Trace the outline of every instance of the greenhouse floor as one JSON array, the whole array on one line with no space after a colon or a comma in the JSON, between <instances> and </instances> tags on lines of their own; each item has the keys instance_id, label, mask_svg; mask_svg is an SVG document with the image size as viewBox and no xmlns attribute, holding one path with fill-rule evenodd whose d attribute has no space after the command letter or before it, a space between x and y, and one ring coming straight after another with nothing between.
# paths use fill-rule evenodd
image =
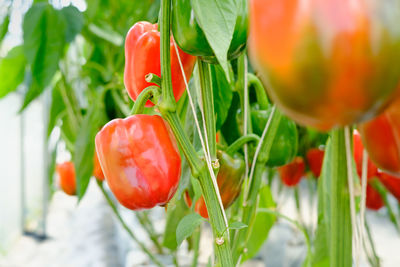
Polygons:
<instances>
[{"instance_id":1,"label":"greenhouse floor","mask_svg":"<svg viewBox=\"0 0 400 267\"><path fill-rule=\"evenodd\" d=\"M140 251L136 244L132 243L114 218L110 208L106 204L96 184L92 182L85 197L77 207L77 198L71 198L60 192L55 193L49 209L47 234L50 238L40 243L29 237L22 237L17 240L6 256L0 259L0 267L70 267L115 267L150 266L148 256ZM280 220L271 230L268 240L264 245L256 259L243 265L249 267L259 267L263 266L274 267L300 267L306 254L306 246L301 232L286 222ZM385 209L378 212L367 212L367 219L370 223L378 254L381 258L383 267L400 267L400 256L397 252L400 245L400 236L390 222ZM129 210L122 209L122 216L131 226L138 238L151 247L151 242L147 238L146 234ZM212 252L208 246L212 231L207 227L203 227L205 230L202 237L199 261L199 266L205 266ZM301 201L304 205L302 216L304 223L310 228L311 218L315 218L315 207L310 210L307 192L307 186L303 184L301 188L303 192ZM279 209L285 214L295 218L296 211L293 199L288 197L292 194L292 190L285 190L278 201L286 204ZM186 253L186 243L184 243L178 253L178 257L181 267L190 265L192 255ZM151 215L157 231L162 231L165 223L160 219L163 215L163 209L156 209ZM168 256L159 256L160 260L167 266L172 266L172 259ZM370 266L363 257L361 266Z\"/></svg>"}]
</instances>

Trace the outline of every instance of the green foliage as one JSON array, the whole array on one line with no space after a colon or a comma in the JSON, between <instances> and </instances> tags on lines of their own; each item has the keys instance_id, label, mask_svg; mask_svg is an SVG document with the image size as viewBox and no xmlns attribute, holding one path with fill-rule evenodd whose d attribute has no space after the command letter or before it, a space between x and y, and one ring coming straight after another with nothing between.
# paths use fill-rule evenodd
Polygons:
<instances>
[{"instance_id":1,"label":"green foliage","mask_svg":"<svg viewBox=\"0 0 400 267\"><path fill-rule=\"evenodd\" d=\"M189 211L182 198L178 200L176 196L169 204L168 207L166 219L166 224L164 232L163 241L163 246L173 251L174 251L178 248L177 235L177 228L179 223L185 215L187 215ZM179 194L175 195L179 197Z\"/></svg>"},{"instance_id":2,"label":"green foliage","mask_svg":"<svg viewBox=\"0 0 400 267\"><path fill-rule=\"evenodd\" d=\"M3 21L0 26L0 45L2 41L3 40L8 30L9 25L10 21L10 14L8 13L5 17Z\"/></svg>"},{"instance_id":3,"label":"green foliage","mask_svg":"<svg viewBox=\"0 0 400 267\"><path fill-rule=\"evenodd\" d=\"M23 46L16 46L8 52L8 53L0 62L0 79L1 83L0 90L0 98L4 97L9 93L15 91L20 83L24 80L25 69L26 65L26 59L24 53Z\"/></svg>"},{"instance_id":4,"label":"green foliage","mask_svg":"<svg viewBox=\"0 0 400 267\"><path fill-rule=\"evenodd\" d=\"M216 130L218 131L222 126L226 119L228 115L229 108L231 104L233 95L233 90L232 92L231 86L227 80L222 68L217 65L210 65L211 67L212 82L213 86L214 102L214 106L216 121Z\"/></svg>"},{"instance_id":5,"label":"green foliage","mask_svg":"<svg viewBox=\"0 0 400 267\"><path fill-rule=\"evenodd\" d=\"M177 244L179 245L187 238L192 235L192 234L195 230L205 219L198 214L196 213L192 213L190 214L185 216L179 223L176 230L176 236Z\"/></svg>"},{"instance_id":6,"label":"green foliage","mask_svg":"<svg viewBox=\"0 0 400 267\"><path fill-rule=\"evenodd\" d=\"M61 14L63 15L66 22L65 39L66 42L72 42L77 34L80 33L84 25L84 18L82 13L75 7L70 5L61 9Z\"/></svg>"}]
</instances>

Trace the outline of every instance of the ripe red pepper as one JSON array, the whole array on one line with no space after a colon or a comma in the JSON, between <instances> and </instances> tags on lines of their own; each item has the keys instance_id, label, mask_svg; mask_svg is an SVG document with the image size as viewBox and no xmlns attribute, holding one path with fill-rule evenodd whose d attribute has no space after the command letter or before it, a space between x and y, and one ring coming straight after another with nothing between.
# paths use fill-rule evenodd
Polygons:
<instances>
[{"instance_id":1,"label":"ripe red pepper","mask_svg":"<svg viewBox=\"0 0 400 267\"><path fill-rule=\"evenodd\" d=\"M371 186L372 185L367 184L366 193L367 197L366 198L366 207L369 209L378 211L376 210L378 210L384 206L384 202L381 196L377 190Z\"/></svg>"},{"instance_id":2,"label":"ripe red pepper","mask_svg":"<svg viewBox=\"0 0 400 267\"><path fill-rule=\"evenodd\" d=\"M124 206L133 210L147 209L152 208L157 205L165 205L173 196L177 189L180 178L181 170L181 159L175 139L169 126L159 115L134 115L124 119L116 119L106 124L96 136L95 140L97 153L107 182L111 190L119 202Z\"/></svg>"},{"instance_id":3,"label":"ripe red pepper","mask_svg":"<svg viewBox=\"0 0 400 267\"><path fill-rule=\"evenodd\" d=\"M222 151L217 151L217 157L220 164L220 168L217 177L217 182L221 197L221 199L225 209L229 207L240 194L243 181L244 178L245 164L244 160L239 156L233 157ZM201 198L195 203L195 211L204 218L208 218L208 213L205 202L203 197L199 197ZM186 203L189 207L192 205L192 201L188 192L186 190L184 197Z\"/></svg>"},{"instance_id":4,"label":"ripe red pepper","mask_svg":"<svg viewBox=\"0 0 400 267\"><path fill-rule=\"evenodd\" d=\"M364 144L368 152L369 156L376 165L383 170L396 176L400 176L400 99L398 99L380 116L372 120L358 126Z\"/></svg>"},{"instance_id":5,"label":"ripe red pepper","mask_svg":"<svg viewBox=\"0 0 400 267\"><path fill-rule=\"evenodd\" d=\"M283 166L277 168L278 171L280 175L282 182L287 186L292 187L297 185L305 174L305 163L303 158L298 156L292 161L292 162Z\"/></svg>"},{"instance_id":6,"label":"ripe red pepper","mask_svg":"<svg viewBox=\"0 0 400 267\"><path fill-rule=\"evenodd\" d=\"M94 153L94 163L93 176L100 181L104 181L105 178L98 158L97 153Z\"/></svg>"},{"instance_id":7,"label":"ripe red pepper","mask_svg":"<svg viewBox=\"0 0 400 267\"><path fill-rule=\"evenodd\" d=\"M249 53L257 71L261 76L272 99L289 117L301 124L315 127L324 131L336 126L342 126L368 120L379 114L392 100L395 94L399 93L400 68L393 68L392 62L400 62L400 36L395 30L400 23L399 8L395 2L359 0L320 0L312 1L290 0L269 1L261 0L250 0L250 20Z\"/></svg>"},{"instance_id":8,"label":"ripe red pepper","mask_svg":"<svg viewBox=\"0 0 400 267\"><path fill-rule=\"evenodd\" d=\"M389 174L382 172L380 172L378 178L382 183L395 198L399 201L400 201L400 179Z\"/></svg>"},{"instance_id":9,"label":"ripe red pepper","mask_svg":"<svg viewBox=\"0 0 400 267\"><path fill-rule=\"evenodd\" d=\"M317 148L312 148L308 150L306 155L307 163L310 169L314 176L314 177L318 178L320 176L322 168L324 156L324 150Z\"/></svg>"},{"instance_id":10,"label":"ripe red pepper","mask_svg":"<svg viewBox=\"0 0 400 267\"><path fill-rule=\"evenodd\" d=\"M72 162L68 161L56 165L56 171L58 174L58 181L59 185L64 192L69 195L75 195L76 193L76 181L74 164Z\"/></svg>"},{"instance_id":11,"label":"ripe red pepper","mask_svg":"<svg viewBox=\"0 0 400 267\"><path fill-rule=\"evenodd\" d=\"M157 28L157 24L152 24L148 22L138 22L132 26L127 34L125 42L125 59L124 82L129 95L134 102L139 95L147 86L154 85L145 81L145 76L151 72L161 77L160 54L160 34ZM185 90L185 85L181 69L179 63L172 36L171 37L170 45L171 61L171 71L173 92L176 100L180 100L179 99ZM187 81L189 81L196 59L196 57L185 53L178 47L180 57ZM146 104L147 107L154 106L149 99Z\"/></svg>"}]
</instances>

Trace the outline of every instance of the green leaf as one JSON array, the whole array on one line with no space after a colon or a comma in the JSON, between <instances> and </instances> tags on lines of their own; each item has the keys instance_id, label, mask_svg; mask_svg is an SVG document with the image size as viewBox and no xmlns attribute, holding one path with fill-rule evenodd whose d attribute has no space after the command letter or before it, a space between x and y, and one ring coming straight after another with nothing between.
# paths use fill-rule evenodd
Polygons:
<instances>
[{"instance_id":1,"label":"green leaf","mask_svg":"<svg viewBox=\"0 0 400 267\"><path fill-rule=\"evenodd\" d=\"M229 226L229 229L239 230L245 228L249 226L241 222L237 221L236 222L232 222Z\"/></svg>"},{"instance_id":2,"label":"green leaf","mask_svg":"<svg viewBox=\"0 0 400 267\"><path fill-rule=\"evenodd\" d=\"M229 80L229 71L227 55L234 31L237 15L237 4L235 0L192 0L191 2L195 17L199 25L205 34L207 40L214 52L218 61L221 65L225 73L228 80Z\"/></svg>"},{"instance_id":3,"label":"green leaf","mask_svg":"<svg viewBox=\"0 0 400 267\"><path fill-rule=\"evenodd\" d=\"M65 105L59 88L57 85L53 88L52 92L52 96L50 110L48 123L47 132L47 137L49 137L58 119L60 114L65 110Z\"/></svg>"},{"instance_id":4,"label":"green leaf","mask_svg":"<svg viewBox=\"0 0 400 267\"><path fill-rule=\"evenodd\" d=\"M77 191L79 200L81 200L85 193L91 177L93 172L93 160L95 149L95 137L99 129L102 125L102 121L101 112L99 105L94 102L90 107L84 118L80 130L79 128L77 139L75 145L75 152L73 157L76 173L77 187Z\"/></svg>"},{"instance_id":5,"label":"green leaf","mask_svg":"<svg viewBox=\"0 0 400 267\"><path fill-rule=\"evenodd\" d=\"M256 255L267 238L270 230L274 224L276 220L276 216L274 214L262 212L257 212L255 216L254 222L251 227L250 235L247 244L247 253L244 255L243 260L244 261L254 257ZM259 198L258 209L269 208L275 208L276 206L269 186L265 186L260 189Z\"/></svg>"},{"instance_id":6,"label":"green leaf","mask_svg":"<svg viewBox=\"0 0 400 267\"><path fill-rule=\"evenodd\" d=\"M124 40L122 36L117 32L115 32L109 25L105 25L99 26L101 25L90 24L88 28L89 28L90 33L91 32L98 37L107 41L116 46L120 46L122 45Z\"/></svg>"},{"instance_id":7,"label":"green leaf","mask_svg":"<svg viewBox=\"0 0 400 267\"><path fill-rule=\"evenodd\" d=\"M5 36L8 31L8 29L10 21L10 14L8 13L4 19L1 25L0 26L0 45Z\"/></svg>"},{"instance_id":8,"label":"green leaf","mask_svg":"<svg viewBox=\"0 0 400 267\"><path fill-rule=\"evenodd\" d=\"M176 238L178 246L187 238L192 235L194 231L205 219L198 214L197 213L194 213L187 215L180 221L176 230Z\"/></svg>"},{"instance_id":9,"label":"green leaf","mask_svg":"<svg viewBox=\"0 0 400 267\"><path fill-rule=\"evenodd\" d=\"M0 98L6 96L7 94L16 90L19 84L23 83L26 63L26 59L24 55L24 51L22 46L16 46L8 52L8 53L0 62L0 79L1 83L0 90Z\"/></svg>"},{"instance_id":10,"label":"green leaf","mask_svg":"<svg viewBox=\"0 0 400 267\"><path fill-rule=\"evenodd\" d=\"M214 104L214 108L216 119L216 130L218 131L222 126L226 119L228 115L229 108L230 108L233 96L233 92L229 83L227 80L222 68L218 65L210 65L211 69L212 82L213 90Z\"/></svg>"},{"instance_id":11,"label":"green leaf","mask_svg":"<svg viewBox=\"0 0 400 267\"><path fill-rule=\"evenodd\" d=\"M61 13L66 21L66 25L65 38L66 42L70 42L73 41L76 35L81 32L82 29L84 24L84 18L82 13L75 7L71 5L61 9Z\"/></svg>"},{"instance_id":12,"label":"green leaf","mask_svg":"<svg viewBox=\"0 0 400 267\"><path fill-rule=\"evenodd\" d=\"M178 200L175 196L171 203L169 203L167 211L166 224L163 237L163 246L173 251L177 249L178 245L176 237L176 233L178 225L181 220L184 216L188 214L188 209L182 198Z\"/></svg>"},{"instance_id":13,"label":"green leaf","mask_svg":"<svg viewBox=\"0 0 400 267\"><path fill-rule=\"evenodd\" d=\"M41 94L47 85L49 85L55 73L58 69L59 60L61 59L65 42L65 21L60 12L55 10L52 6L43 2L33 4L24 17L23 26L24 35L23 33L25 55L28 61L31 65L32 79L31 85L27 93L26 93L23 105L21 109L22 110L33 100Z\"/></svg>"}]
</instances>

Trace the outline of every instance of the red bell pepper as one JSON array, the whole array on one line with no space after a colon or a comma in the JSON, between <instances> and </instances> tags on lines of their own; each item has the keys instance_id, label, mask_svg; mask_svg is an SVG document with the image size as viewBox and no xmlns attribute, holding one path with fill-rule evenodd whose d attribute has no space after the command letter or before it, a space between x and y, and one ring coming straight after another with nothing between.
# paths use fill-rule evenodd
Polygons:
<instances>
[{"instance_id":1,"label":"red bell pepper","mask_svg":"<svg viewBox=\"0 0 400 267\"><path fill-rule=\"evenodd\" d=\"M75 195L76 193L76 181L74 164L69 161L67 161L56 165L56 171L58 175L58 182L60 187L66 194L71 195Z\"/></svg>"}]
</instances>

